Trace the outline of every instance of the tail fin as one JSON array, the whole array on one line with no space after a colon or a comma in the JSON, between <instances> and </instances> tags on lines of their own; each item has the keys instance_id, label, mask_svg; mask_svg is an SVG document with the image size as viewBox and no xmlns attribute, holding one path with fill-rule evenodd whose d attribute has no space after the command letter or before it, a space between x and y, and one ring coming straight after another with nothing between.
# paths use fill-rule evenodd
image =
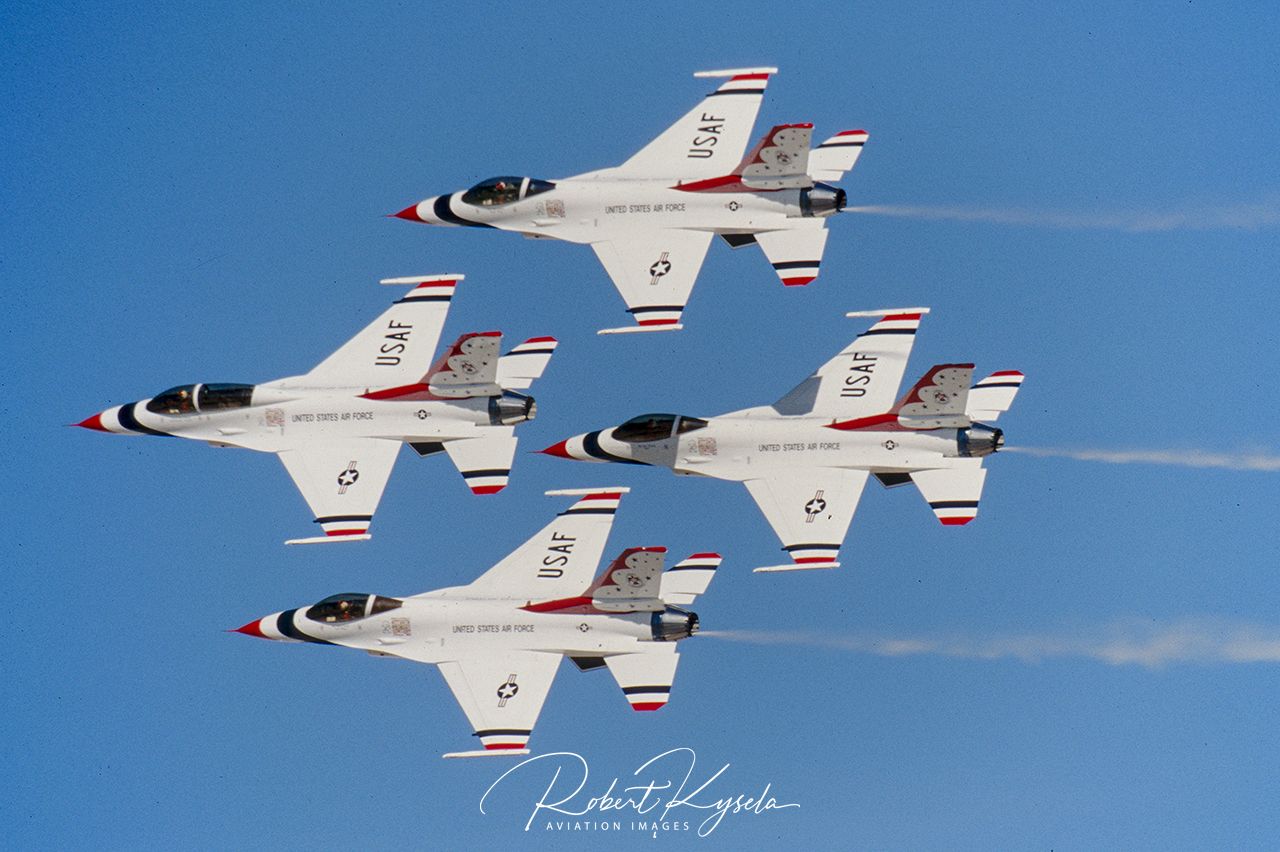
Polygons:
<instances>
[{"instance_id":1,"label":"tail fin","mask_svg":"<svg viewBox=\"0 0 1280 852\"><path fill-rule=\"evenodd\" d=\"M806 188L813 185L813 180L808 176L809 152L813 124L808 123L780 125L773 127L744 158L732 174L740 177L742 184L750 188L758 189Z\"/></svg>"},{"instance_id":2,"label":"tail fin","mask_svg":"<svg viewBox=\"0 0 1280 852\"><path fill-rule=\"evenodd\" d=\"M625 549L592 584L584 593L584 597L589 597L595 609L605 612L645 612L660 611L665 608L660 596L666 547L642 547Z\"/></svg>"},{"instance_id":3,"label":"tail fin","mask_svg":"<svg viewBox=\"0 0 1280 852\"><path fill-rule=\"evenodd\" d=\"M660 596L665 603L678 606L693 605L698 595L705 593L722 560L720 555L715 553L696 553L664 572L661 579Z\"/></svg>"},{"instance_id":4,"label":"tail fin","mask_svg":"<svg viewBox=\"0 0 1280 852\"><path fill-rule=\"evenodd\" d=\"M496 381L502 388L519 390L528 389L536 379L540 378L558 345L558 341L553 336L531 338L518 345L505 355L501 356L498 361Z\"/></svg>"},{"instance_id":5,"label":"tail fin","mask_svg":"<svg viewBox=\"0 0 1280 852\"><path fill-rule=\"evenodd\" d=\"M866 131L861 129L842 131L825 141L809 154L809 175L816 181L840 181L845 173L853 168L862 151L864 145L869 137Z\"/></svg>"},{"instance_id":6,"label":"tail fin","mask_svg":"<svg viewBox=\"0 0 1280 852\"><path fill-rule=\"evenodd\" d=\"M502 390L497 383L497 375L502 333L498 331L465 334L460 337L423 378L430 392L439 398L464 398L500 395Z\"/></svg>"},{"instance_id":7,"label":"tail fin","mask_svg":"<svg viewBox=\"0 0 1280 852\"><path fill-rule=\"evenodd\" d=\"M897 415L897 423L903 427L912 429L963 428L972 424L965 411L974 364L944 364L934 366L919 380L913 388L896 403L889 413Z\"/></svg>"},{"instance_id":8,"label":"tail fin","mask_svg":"<svg viewBox=\"0 0 1280 852\"><path fill-rule=\"evenodd\" d=\"M1000 371L994 373L977 383L969 392L967 414L971 420L992 422L997 420L1000 414L1010 409L1014 399L1024 380L1024 375L1018 371Z\"/></svg>"}]
</instances>

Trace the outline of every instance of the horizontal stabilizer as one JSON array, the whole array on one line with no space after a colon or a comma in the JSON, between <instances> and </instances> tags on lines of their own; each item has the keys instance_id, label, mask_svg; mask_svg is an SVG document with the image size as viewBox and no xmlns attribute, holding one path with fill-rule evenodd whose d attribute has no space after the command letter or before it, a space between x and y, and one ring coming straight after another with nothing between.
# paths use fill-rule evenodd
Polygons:
<instances>
[{"instance_id":1,"label":"horizontal stabilizer","mask_svg":"<svg viewBox=\"0 0 1280 852\"><path fill-rule=\"evenodd\" d=\"M510 471L518 441L512 427L493 426L485 428L486 436L449 441L444 444L444 449L461 474L473 493L481 495L498 493L508 484Z\"/></svg>"},{"instance_id":2,"label":"horizontal stabilizer","mask_svg":"<svg viewBox=\"0 0 1280 852\"><path fill-rule=\"evenodd\" d=\"M677 606L692 605L698 596L705 593L722 560L721 555L714 553L696 553L664 572L661 579L660 597L665 603Z\"/></svg>"},{"instance_id":3,"label":"horizontal stabilizer","mask_svg":"<svg viewBox=\"0 0 1280 852\"><path fill-rule=\"evenodd\" d=\"M509 353L500 357L498 363L496 383L505 389L523 390L529 388L535 380L542 376L558 344L556 338L547 336L529 339L513 348Z\"/></svg>"},{"instance_id":4,"label":"horizontal stabilizer","mask_svg":"<svg viewBox=\"0 0 1280 852\"><path fill-rule=\"evenodd\" d=\"M869 137L866 130L845 130L826 140L809 154L809 174L814 180L835 182L841 180L844 174L853 168Z\"/></svg>"},{"instance_id":5,"label":"horizontal stabilizer","mask_svg":"<svg viewBox=\"0 0 1280 852\"><path fill-rule=\"evenodd\" d=\"M634 711L656 711L668 702L679 658L674 643L651 643L645 652L623 654L606 657L606 663Z\"/></svg>"},{"instance_id":6,"label":"horizontal stabilizer","mask_svg":"<svg viewBox=\"0 0 1280 852\"><path fill-rule=\"evenodd\" d=\"M818 275L828 235L823 220L798 220L801 224L794 229L763 232L756 235L756 240L784 286L804 286L815 280Z\"/></svg>"},{"instance_id":7,"label":"horizontal stabilizer","mask_svg":"<svg viewBox=\"0 0 1280 852\"><path fill-rule=\"evenodd\" d=\"M971 388L968 395L967 414L971 420L989 422L997 420L1000 414L1009 410L1025 378L1020 371L998 371L983 379Z\"/></svg>"},{"instance_id":8,"label":"horizontal stabilizer","mask_svg":"<svg viewBox=\"0 0 1280 852\"><path fill-rule=\"evenodd\" d=\"M976 517L987 470L981 466L981 459L957 459L957 467L912 472L910 476L941 523L948 526L965 525Z\"/></svg>"}]
</instances>

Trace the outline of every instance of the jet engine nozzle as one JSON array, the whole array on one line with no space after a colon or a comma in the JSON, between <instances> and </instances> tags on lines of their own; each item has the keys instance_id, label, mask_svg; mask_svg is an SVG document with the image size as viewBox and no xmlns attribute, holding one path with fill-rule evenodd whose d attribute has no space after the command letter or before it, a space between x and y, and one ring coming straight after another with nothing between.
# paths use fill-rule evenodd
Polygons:
<instances>
[{"instance_id":1,"label":"jet engine nozzle","mask_svg":"<svg viewBox=\"0 0 1280 852\"><path fill-rule=\"evenodd\" d=\"M987 426L978 422L968 428L958 430L957 435L959 454L965 457L980 457L992 454L999 450L1004 444L1004 436L1001 429Z\"/></svg>"},{"instance_id":2,"label":"jet engine nozzle","mask_svg":"<svg viewBox=\"0 0 1280 852\"><path fill-rule=\"evenodd\" d=\"M680 608L667 605L663 611L654 612L651 617L652 636L654 641L678 641L691 636L699 630L699 620L697 614Z\"/></svg>"},{"instance_id":3,"label":"jet engine nozzle","mask_svg":"<svg viewBox=\"0 0 1280 852\"><path fill-rule=\"evenodd\" d=\"M818 182L811 188L800 190L800 206L803 217L827 217L842 211L846 205L847 199L846 192L841 188Z\"/></svg>"},{"instance_id":4,"label":"jet engine nozzle","mask_svg":"<svg viewBox=\"0 0 1280 852\"><path fill-rule=\"evenodd\" d=\"M502 396L490 397L489 412L491 425L512 425L529 420L533 420L536 416L536 402L532 397L512 391L503 391Z\"/></svg>"}]
</instances>

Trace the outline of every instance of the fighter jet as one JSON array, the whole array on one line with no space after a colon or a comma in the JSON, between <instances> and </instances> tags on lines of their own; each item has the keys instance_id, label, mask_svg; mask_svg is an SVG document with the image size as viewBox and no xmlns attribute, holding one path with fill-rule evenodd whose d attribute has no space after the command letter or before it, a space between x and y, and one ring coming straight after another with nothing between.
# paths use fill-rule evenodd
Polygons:
<instances>
[{"instance_id":1,"label":"fighter jet","mask_svg":"<svg viewBox=\"0 0 1280 852\"><path fill-rule=\"evenodd\" d=\"M667 702L679 658L676 644L699 630L698 615L683 608L706 590L721 560L717 553L698 553L663 572L666 547L627 548L592 581L625 487L548 491L547 495L573 495L581 498L534 536L471 583L402 598L365 594L336 594L310 606L275 613L243 625L234 632L267 639L336 645L438 666L484 749L444 754L445 758L529 753L526 745L563 656L568 656L582 672L607 666L634 711L655 711Z\"/></svg>"},{"instance_id":2,"label":"fighter jet","mask_svg":"<svg viewBox=\"0 0 1280 852\"><path fill-rule=\"evenodd\" d=\"M428 369L461 274L384 279L381 284L415 286L373 322L308 373L260 384L205 383L180 385L143 400L110 408L75 425L107 433L172 436L277 454L313 512L325 535L288 540L288 544L368 540L368 529L403 442L423 456L444 452L453 462L474 494L493 494L506 486L517 442L513 426L536 416L534 398L520 393L542 374L558 342L552 337L533 337L499 358L502 334L496 331L464 334Z\"/></svg>"},{"instance_id":3,"label":"fighter jet","mask_svg":"<svg viewBox=\"0 0 1280 852\"><path fill-rule=\"evenodd\" d=\"M718 235L733 249L757 243L785 286L806 285L817 277L827 236L826 221L846 206L846 191L829 184L853 167L869 135L863 130L842 130L810 151L813 124L776 125L744 156L769 77L777 68L746 68L696 72L695 78L725 78L721 86L622 165L551 181L519 176L492 177L464 191L428 198L392 216L425 224L493 228L543 238L590 244L633 315L635 326L600 330L600 334L682 329L681 316L713 235Z\"/></svg>"},{"instance_id":4,"label":"fighter jet","mask_svg":"<svg viewBox=\"0 0 1280 852\"><path fill-rule=\"evenodd\" d=\"M880 317L873 326L776 403L708 418L648 413L611 428L572 437L541 451L562 458L665 466L675 472L743 482L781 540L793 563L760 567L755 571L785 571L839 567L837 556L869 475L888 488L914 483L943 525L964 525L975 518L986 474L982 460L1003 446L1003 431L977 421L994 421L1010 407L1024 377L1020 371L999 371L971 386L974 364L943 364L932 367L906 394L894 402L925 307L848 313L849 317Z\"/></svg>"}]
</instances>

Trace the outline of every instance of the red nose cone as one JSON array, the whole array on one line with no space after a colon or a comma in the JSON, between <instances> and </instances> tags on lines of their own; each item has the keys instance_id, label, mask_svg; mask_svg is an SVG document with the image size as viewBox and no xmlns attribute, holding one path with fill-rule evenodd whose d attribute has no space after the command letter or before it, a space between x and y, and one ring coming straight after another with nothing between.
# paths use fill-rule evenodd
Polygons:
<instances>
[{"instance_id":1,"label":"red nose cone","mask_svg":"<svg viewBox=\"0 0 1280 852\"><path fill-rule=\"evenodd\" d=\"M567 450L567 439L540 451L541 453L553 456L569 459L573 458Z\"/></svg>"},{"instance_id":2,"label":"red nose cone","mask_svg":"<svg viewBox=\"0 0 1280 852\"><path fill-rule=\"evenodd\" d=\"M415 204L391 215L391 217L404 219L408 221L426 223L417 215L417 209L418 205Z\"/></svg>"},{"instance_id":3,"label":"red nose cone","mask_svg":"<svg viewBox=\"0 0 1280 852\"><path fill-rule=\"evenodd\" d=\"M250 636L267 639L268 637L261 630L259 625L260 619L250 622L230 632L235 632Z\"/></svg>"},{"instance_id":4,"label":"red nose cone","mask_svg":"<svg viewBox=\"0 0 1280 852\"><path fill-rule=\"evenodd\" d=\"M92 416L74 425L89 429L104 432L109 432L109 430L103 426L101 419L101 413Z\"/></svg>"}]
</instances>

